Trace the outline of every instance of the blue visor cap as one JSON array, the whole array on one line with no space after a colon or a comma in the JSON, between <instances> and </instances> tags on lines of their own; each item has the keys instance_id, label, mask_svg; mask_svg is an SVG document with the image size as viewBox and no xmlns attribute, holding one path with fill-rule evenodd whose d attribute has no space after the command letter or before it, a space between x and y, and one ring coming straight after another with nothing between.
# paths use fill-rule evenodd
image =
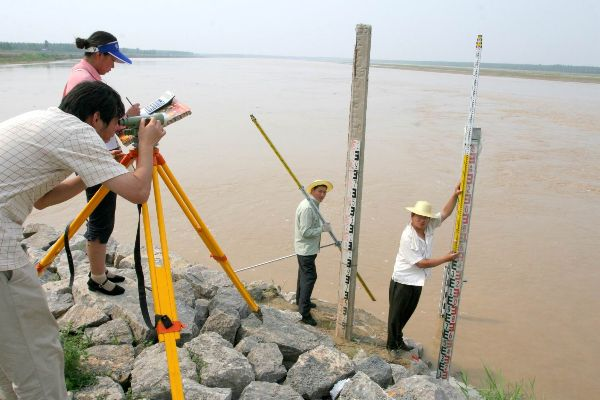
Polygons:
<instances>
[{"instance_id":1,"label":"blue visor cap","mask_svg":"<svg viewBox=\"0 0 600 400\"><path fill-rule=\"evenodd\" d=\"M117 61L117 62L124 63L132 64L132 61L119 50L119 45L117 41L116 41L101 45L97 46L98 52L111 54Z\"/></svg>"}]
</instances>

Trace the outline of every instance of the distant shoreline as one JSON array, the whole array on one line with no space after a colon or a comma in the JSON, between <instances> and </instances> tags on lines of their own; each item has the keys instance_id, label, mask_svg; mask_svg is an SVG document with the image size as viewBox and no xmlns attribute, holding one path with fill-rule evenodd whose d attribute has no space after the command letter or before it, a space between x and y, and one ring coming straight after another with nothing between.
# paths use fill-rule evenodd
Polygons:
<instances>
[{"instance_id":1,"label":"distant shoreline","mask_svg":"<svg viewBox=\"0 0 600 400\"><path fill-rule=\"evenodd\" d=\"M577 74L548 71L531 71L504 69L481 68L480 73L481 76L488 76L543 80L569 82L587 83L600 84L600 75L590 74ZM0 52L0 65L39 64L56 61L71 60L79 59L80 57L70 54L44 53L27 52L23 53L16 53ZM378 63L376 62L370 65L374 68L382 68L408 70L424 72L446 73L472 75L472 68L449 66L435 66L427 65ZM181 57L165 57L155 56L151 58L183 58ZM197 58L214 58L214 56L200 56ZM332 60L320 60L328 62L337 62ZM242 58L252 58L254 57L244 56ZM148 58L146 57L140 57L132 56L136 58ZM257 58L272 58L262 56ZM276 59L281 57L271 57ZM304 58L297 58L296 59L301 60ZM226 58L235 58L230 56Z\"/></svg>"},{"instance_id":2,"label":"distant shoreline","mask_svg":"<svg viewBox=\"0 0 600 400\"><path fill-rule=\"evenodd\" d=\"M529 79L585 83L589 83L600 84L600 75L571 74L558 72L532 71L494 69L486 68L480 68L480 76L490 76ZM381 64L375 63L370 66L377 68L384 68L410 70L425 72L447 73L472 75L472 68L436 66L429 66L402 64Z\"/></svg>"}]
</instances>

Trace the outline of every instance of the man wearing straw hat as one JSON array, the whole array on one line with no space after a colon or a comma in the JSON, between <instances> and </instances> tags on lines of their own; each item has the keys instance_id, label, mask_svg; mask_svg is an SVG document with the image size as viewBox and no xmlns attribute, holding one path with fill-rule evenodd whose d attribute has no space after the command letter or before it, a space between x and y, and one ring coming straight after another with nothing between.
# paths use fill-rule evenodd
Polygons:
<instances>
[{"instance_id":1,"label":"man wearing straw hat","mask_svg":"<svg viewBox=\"0 0 600 400\"><path fill-rule=\"evenodd\" d=\"M431 273L430 269L458 258L459 253L450 252L443 256L432 259L433 232L452 212L455 207L460 191L460 182L454 190L452 195L441 211L434 214L430 203L426 201L417 201L413 207L405 207L411 213L410 222L402 233L399 248L389 289L389 304L387 350L395 353L399 350L409 351L413 348L405 343L403 339L403 329L417 307L423 285Z\"/></svg>"},{"instance_id":2,"label":"man wearing straw hat","mask_svg":"<svg viewBox=\"0 0 600 400\"><path fill-rule=\"evenodd\" d=\"M316 327L317 323L309 311L317 305L310 301L311 296L317 277L315 260L320 249L320 241L322 232L330 232L331 228L329 223L322 224L318 215L309 202L309 199L305 199L297 206L295 221L295 239L294 244L299 266L298 275L296 297L296 301L299 311L302 316L302 322ZM310 199L317 208L324 199L327 193L333 189L332 183L325 180L316 180L308 186L307 191L310 195Z\"/></svg>"}]
</instances>

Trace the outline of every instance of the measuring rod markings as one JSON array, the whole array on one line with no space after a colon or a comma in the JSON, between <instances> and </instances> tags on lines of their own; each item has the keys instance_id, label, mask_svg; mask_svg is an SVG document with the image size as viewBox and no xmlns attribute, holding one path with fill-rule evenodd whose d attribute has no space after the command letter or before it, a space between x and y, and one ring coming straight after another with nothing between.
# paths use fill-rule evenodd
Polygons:
<instances>
[{"instance_id":1,"label":"measuring rod markings","mask_svg":"<svg viewBox=\"0 0 600 400\"><path fill-rule=\"evenodd\" d=\"M345 331L348 321L348 304L352 266L352 253L354 237L355 214L357 203L358 190L360 151L360 140L352 140L350 154L352 158L349 163L349 174L350 180L347 186L351 200L344 214L344 228L342 242L342 260L344 260L345 269L344 290L344 297L342 307L343 320L340 322Z\"/></svg>"},{"instance_id":2,"label":"measuring rod markings","mask_svg":"<svg viewBox=\"0 0 600 400\"><path fill-rule=\"evenodd\" d=\"M464 264L466 252L466 245L470 224L470 214L472 203L474 187L474 180L479 147L479 143L473 143L471 147L471 155L469 164L467 184L465 187L465 212L462 219L462 224L460 245L458 249L461 255L458 259L454 261L448 266L446 294L443 306L443 319L442 334L437 374L438 378L447 379L454 342L459 302L462 288Z\"/></svg>"},{"instance_id":3,"label":"measuring rod markings","mask_svg":"<svg viewBox=\"0 0 600 400\"><path fill-rule=\"evenodd\" d=\"M473 129L478 91L478 85L482 44L482 35L478 35L476 43L476 57L473 72L473 82L469 107L469 112L464 134L463 159L461 173L461 193L458 200L457 210L452 248L452 252L459 252L460 256L445 267L442 292L440 303L440 313L443 319L437 374L438 378L447 379L448 377L453 347L458 313L458 308L463 280L463 273L472 206L472 201L480 137L473 141Z\"/></svg>"}]
</instances>

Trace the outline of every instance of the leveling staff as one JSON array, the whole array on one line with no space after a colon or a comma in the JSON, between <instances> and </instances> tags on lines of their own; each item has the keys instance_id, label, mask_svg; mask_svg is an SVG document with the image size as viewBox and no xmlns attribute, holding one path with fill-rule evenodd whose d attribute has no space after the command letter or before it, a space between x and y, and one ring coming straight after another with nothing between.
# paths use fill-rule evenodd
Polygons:
<instances>
[{"instance_id":1,"label":"leveling staff","mask_svg":"<svg viewBox=\"0 0 600 400\"><path fill-rule=\"evenodd\" d=\"M22 225L35 204L52 205L72 198L87 187L102 183L110 189L133 203L144 203L149 196L152 176L153 148L165 133L160 122L152 120L145 126L140 126L139 134L137 168L131 173L108 153L104 143L114 135L118 120L125 112L119 94L105 84L97 81L80 83L64 98L58 108L29 112L0 123L0 240L0 395L4 390L4 397L25 400L63 400L67 398L64 376L64 359L58 333L58 325L49 310L45 295L33 266L20 245L22 238Z\"/></svg>"},{"instance_id":2,"label":"leveling staff","mask_svg":"<svg viewBox=\"0 0 600 400\"><path fill-rule=\"evenodd\" d=\"M417 201L413 207L405 207L411 214L409 223L404 230L401 236L400 244L389 289L389 305L387 349L392 352L412 350L412 347L406 344L403 339L403 329L417 307L425 281L431 274L430 269L458 258L459 253L451 252L441 257L432 258L433 235L434 231L452 212L456 205L458 197L461 192L459 183L440 213L433 214L431 204L426 201Z\"/></svg>"}]
</instances>

